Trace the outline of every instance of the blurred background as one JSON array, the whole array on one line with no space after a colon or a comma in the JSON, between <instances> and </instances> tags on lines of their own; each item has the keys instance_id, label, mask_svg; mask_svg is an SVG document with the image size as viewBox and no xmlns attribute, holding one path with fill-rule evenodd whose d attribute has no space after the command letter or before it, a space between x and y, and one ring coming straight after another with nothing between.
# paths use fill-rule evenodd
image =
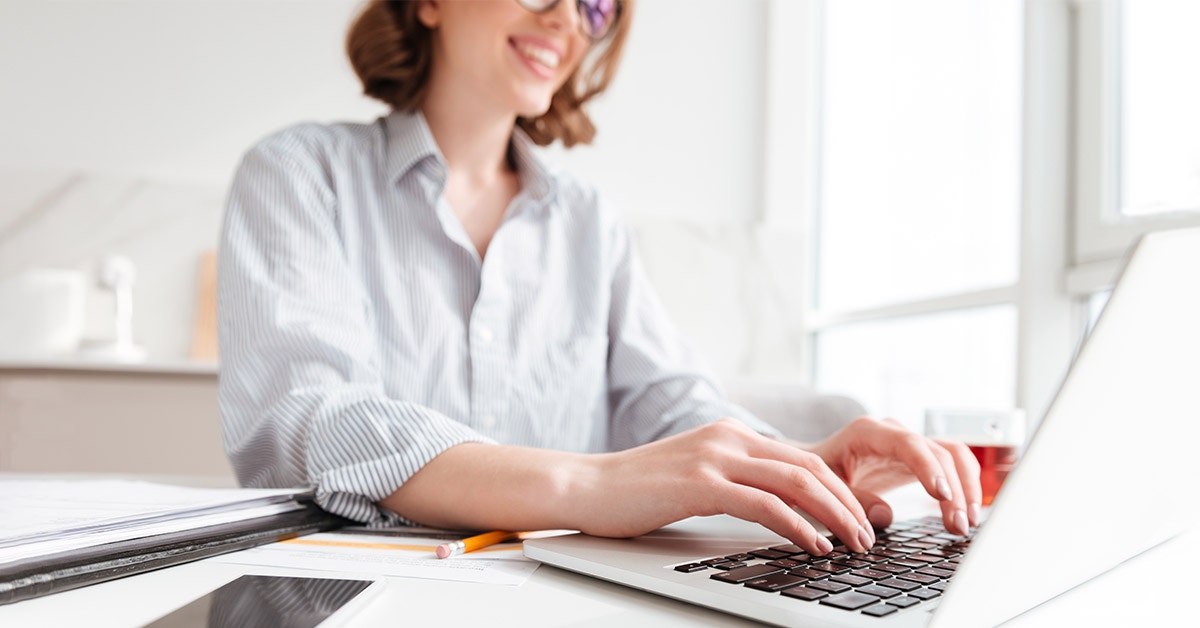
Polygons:
<instances>
[{"instance_id":1,"label":"blurred background","mask_svg":"<svg viewBox=\"0 0 1200 628\"><path fill-rule=\"evenodd\" d=\"M621 73L591 110L600 132L592 147L547 150L551 159L594 184L636 229L645 264L672 316L727 385L736 390L811 390L849 395L875 416L892 416L918 430L929 408L1024 408L1035 424L1109 291L1127 248L1147 231L1200 223L1200 87L1187 77L1200 53L1200 3L1184 0L640 0ZM301 121L367 121L385 113L384 106L363 97L341 49L357 0L0 0L0 470L207 471L223 467L215 416L216 357L212 352L211 271L226 189L243 151L268 133ZM147 443L201 439L195 452L160 451L137 463L68 443L98 443L112 435ZM1167 281L1189 281L1190 268Z\"/></svg>"}]
</instances>

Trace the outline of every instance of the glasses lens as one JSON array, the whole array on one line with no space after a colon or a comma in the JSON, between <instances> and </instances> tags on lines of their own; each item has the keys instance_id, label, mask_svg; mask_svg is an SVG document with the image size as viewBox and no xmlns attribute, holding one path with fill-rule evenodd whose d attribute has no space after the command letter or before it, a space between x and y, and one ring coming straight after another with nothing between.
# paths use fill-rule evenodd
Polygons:
<instances>
[{"instance_id":1,"label":"glasses lens","mask_svg":"<svg viewBox=\"0 0 1200 628\"><path fill-rule=\"evenodd\" d=\"M618 9L618 0L577 0L582 29L587 36L594 40L599 40L608 34L616 20Z\"/></svg>"},{"instance_id":2,"label":"glasses lens","mask_svg":"<svg viewBox=\"0 0 1200 628\"><path fill-rule=\"evenodd\" d=\"M581 22L581 29L586 36L593 40L599 40L605 37L614 25L620 10L619 0L576 0ZM558 4L559 0L517 0L523 7L532 12L539 13L551 10Z\"/></svg>"}]
</instances>

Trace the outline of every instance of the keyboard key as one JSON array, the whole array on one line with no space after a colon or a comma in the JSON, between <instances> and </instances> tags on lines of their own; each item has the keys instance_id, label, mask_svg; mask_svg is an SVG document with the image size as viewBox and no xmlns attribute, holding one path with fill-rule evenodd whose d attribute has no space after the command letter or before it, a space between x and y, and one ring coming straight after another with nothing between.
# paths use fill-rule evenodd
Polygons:
<instances>
[{"instance_id":1,"label":"keyboard key","mask_svg":"<svg viewBox=\"0 0 1200 628\"><path fill-rule=\"evenodd\" d=\"M906 573L912 570L906 567L889 563L882 563L874 566L871 568L879 571L883 571L894 574Z\"/></svg>"},{"instance_id":2,"label":"keyboard key","mask_svg":"<svg viewBox=\"0 0 1200 628\"><path fill-rule=\"evenodd\" d=\"M831 596L820 600L820 604L827 605L846 610L857 610L879 602L880 598L851 591Z\"/></svg>"},{"instance_id":3,"label":"keyboard key","mask_svg":"<svg viewBox=\"0 0 1200 628\"><path fill-rule=\"evenodd\" d=\"M902 591L888 587L872 584L873 585L864 586L857 589L858 592L863 594L874 595L884 599L899 596L902 592Z\"/></svg>"},{"instance_id":4,"label":"keyboard key","mask_svg":"<svg viewBox=\"0 0 1200 628\"><path fill-rule=\"evenodd\" d=\"M751 580L772 574L783 572L778 568L763 564L759 564L732 569L724 572L712 575L711 579L740 584Z\"/></svg>"},{"instance_id":5,"label":"keyboard key","mask_svg":"<svg viewBox=\"0 0 1200 628\"><path fill-rule=\"evenodd\" d=\"M790 556L790 554L765 548L761 548L748 552L752 555L761 559L772 560L783 558Z\"/></svg>"},{"instance_id":6,"label":"keyboard key","mask_svg":"<svg viewBox=\"0 0 1200 628\"><path fill-rule=\"evenodd\" d=\"M914 597L923 600L931 599L939 596L941 592L928 589L918 589L908 593L909 597Z\"/></svg>"},{"instance_id":7,"label":"keyboard key","mask_svg":"<svg viewBox=\"0 0 1200 628\"><path fill-rule=\"evenodd\" d=\"M715 565L720 563L733 562L728 559L723 557L714 558L705 560L700 562L705 565Z\"/></svg>"},{"instance_id":8,"label":"keyboard key","mask_svg":"<svg viewBox=\"0 0 1200 628\"><path fill-rule=\"evenodd\" d=\"M796 555L805 553L805 550L794 544L784 544L786 545L773 546L768 549L785 553L791 555Z\"/></svg>"},{"instance_id":9,"label":"keyboard key","mask_svg":"<svg viewBox=\"0 0 1200 628\"><path fill-rule=\"evenodd\" d=\"M945 558L922 553L922 554L909 555L908 559L928 563L930 564L942 562Z\"/></svg>"},{"instance_id":10,"label":"keyboard key","mask_svg":"<svg viewBox=\"0 0 1200 628\"><path fill-rule=\"evenodd\" d=\"M922 568L928 565L925 562L910 560L906 558L900 558L896 559L889 561L891 565L896 565L913 569Z\"/></svg>"},{"instance_id":11,"label":"keyboard key","mask_svg":"<svg viewBox=\"0 0 1200 628\"><path fill-rule=\"evenodd\" d=\"M954 571L935 567L926 567L915 571L918 573L933 576L939 578L948 578L954 575Z\"/></svg>"},{"instance_id":12,"label":"keyboard key","mask_svg":"<svg viewBox=\"0 0 1200 628\"><path fill-rule=\"evenodd\" d=\"M711 565L712 568L723 570L730 570L740 568L747 566L746 563L739 561L728 561L730 562L718 563Z\"/></svg>"},{"instance_id":13,"label":"keyboard key","mask_svg":"<svg viewBox=\"0 0 1200 628\"><path fill-rule=\"evenodd\" d=\"M801 567L805 564L790 558L781 558L783 559L774 560L765 564L785 569L793 569Z\"/></svg>"},{"instance_id":14,"label":"keyboard key","mask_svg":"<svg viewBox=\"0 0 1200 628\"><path fill-rule=\"evenodd\" d=\"M689 563L687 564L679 565L673 568L677 571L685 573L691 573L706 570L707 566L700 563Z\"/></svg>"},{"instance_id":15,"label":"keyboard key","mask_svg":"<svg viewBox=\"0 0 1200 628\"><path fill-rule=\"evenodd\" d=\"M843 574L830 577L829 580L846 584L856 587L873 583L873 580L849 574Z\"/></svg>"},{"instance_id":16,"label":"keyboard key","mask_svg":"<svg viewBox=\"0 0 1200 628\"><path fill-rule=\"evenodd\" d=\"M809 568L798 568L790 571L789 574L810 579L820 579L827 578L830 574L826 572L819 571Z\"/></svg>"},{"instance_id":17,"label":"keyboard key","mask_svg":"<svg viewBox=\"0 0 1200 628\"><path fill-rule=\"evenodd\" d=\"M745 586L754 589L771 592L776 592L808 582L807 579L783 573L778 573L768 576L748 581Z\"/></svg>"},{"instance_id":18,"label":"keyboard key","mask_svg":"<svg viewBox=\"0 0 1200 628\"><path fill-rule=\"evenodd\" d=\"M887 558L896 558L900 557L904 555L903 553L887 549L880 549L876 548L878 549L873 549L870 553L874 555L881 556Z\"/></svg>"},{"instance_id":19,"label":"keyboard key","mask_svg":"<svg viewBox=\"0 0 1200 628\"><path fill-rule=\"evenodd\" d=\"M897 578L910 581L917 582L921 584L930 584L937 581L939 579L930 575L915 573L911 573L898 575Z\"/></svg>"},{"instance_id":20,"label":"keyboard key","mask_svg":"<svg viewBox=\"0 0 1200 628\"><path fill-rule=\"evenodd\" d=\"M872 562L850 558L843 558L832 562L833 564L851 569L855 569L873 566Z\"/></svg>"},{"instance_id":21,"label":"keyboard key","mask_svg":"<svg viewBox=\"0 0 1200 628\"><path fill-rule=\"evenodd\" d=\"M893 574L884 571L880 571L866 567L865 569L861 569L851 572L852 574L860 577L869 578L873 580L880 580L893 577Z\"/></svg>"},{"instance_id":22,"label":"keyboard key","mask_svg":"<svg viewBox=\"0 0 1200 628\"><path fill-rule=\"evenodd\" d=\"M949 586L950 582L948 581L940 581L929 585L928 588L940 592L944 592L945 588Z\"/></svg>"},{"instance_id":23,"label":"keyboard key","mask_svg":"<svg viewBox=\"0 0 1200 628\"><path fill-rule=\"evenodd\" d=\"M913 582L896 578L878 581L879 585L903 591L909 591L921 588L920 584Z\"/></svg>"},{"instance_id":24,"label":"keyboard key","mask_svg":"<svg viewBox=\"0 0 1200 628\"><path fill-rule=\"evenodd\" d=\"M899 609L894 606L886 604L873 606L863 610L862 613L868 615L879 617L887 615L897 611Z\"/></svg>"},{"instance_id":25,"label":"keyboard key","mask_svg":"<svg viewBox=\"0 0 1200 628\"><path fill-rule=\"evenodd\" d=\"M754 557L748 553L739 553L726 556L725 558L732 561L737 561L739 562L751 559Z\"/></svg>"},{"instance_id":26,"label":"keyboard key","mask_svg":"<svg viewBox=\"0 0 1200 628\"><path fill-rule=\"evenodd\" d=\"M922 601L915 598L905 596L905 597L894 598L887 601L887 604L896 606L902 608L906 608L918 604Z\"/></svg>"},{"instance_id":27,"label":"keyboard key","mask_svg":"<svg viewBox=\"0 0 1200 628\"><path fill-rule=\"evenodd\" d=\"M850 590L852 588L850 585L823 579L822 581L810 581L805 585L811 588L826 591L830 593L839 593Z\"/></svg>"},{"instance_id":28,"label":"keyboard key","mask_svg":"<svg viewBox=\"0 0 1200 628\"><path fill-rule=\"evenodd\" d=\"M838 565L837 563L825 563L823 564L815 565L811 567L812 569L829 573L830 574L838 574L850 572L851 568Z\"/></svg>"},{"instance_id":29,"label":"keyboard key","mask_svg":"<svg viewBox=\"0 0 1200 628\"><path fill-rule=\"evenodd\" d=\"M827 597L829 594L823 591L808 588L807 586L799 586L786 589L781 594L785 596L808 601L815 601Z\"/></svg>"}]
</instances>

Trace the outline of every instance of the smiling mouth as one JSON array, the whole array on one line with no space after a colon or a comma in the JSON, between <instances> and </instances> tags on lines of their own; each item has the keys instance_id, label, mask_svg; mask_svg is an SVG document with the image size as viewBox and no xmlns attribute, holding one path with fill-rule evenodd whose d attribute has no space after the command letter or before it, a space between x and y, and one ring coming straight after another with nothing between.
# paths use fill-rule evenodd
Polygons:
<instances>
[{"instance_id":1,"label":"smiling mouth","mask_svg":"<svg viewBox=\"0 0 1200 628\"><path fill-rule=\"evenodd\" d=\"M550 70L556 70L561 62L559 54L552 50L522 42L514 42L513 43L514 48L521 56Z\"/></svg>"}]
</instances>

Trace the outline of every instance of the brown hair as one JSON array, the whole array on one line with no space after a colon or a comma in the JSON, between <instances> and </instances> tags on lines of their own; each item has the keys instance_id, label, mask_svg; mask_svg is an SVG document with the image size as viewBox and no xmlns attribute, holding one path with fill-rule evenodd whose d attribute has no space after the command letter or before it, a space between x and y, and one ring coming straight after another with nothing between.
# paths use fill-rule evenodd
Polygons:
<instances>
[{"instance_id":1,"label":"brown hair","mask_svg":"<svg viewBox=\"0 0 1200 628\"><path fill-rule=\"evenodd\" d=\"M426 93L432 59L432 33L417 17L420 1L370 0L352 24L347 34L346 47L350 61L363 86L363 93L384 102L397 110L412 111L421 106ZM605 90L614 77L630 26L633 0L623 0L622 10L612 30L604 40L593 45L580 65L553 96L547 112L535 118L518 117L517 123L535 143L545 146L560 139L567 148L579 143L589 144L597 131L583 108L588 101Z\"/></svg>"}]
</instances>

